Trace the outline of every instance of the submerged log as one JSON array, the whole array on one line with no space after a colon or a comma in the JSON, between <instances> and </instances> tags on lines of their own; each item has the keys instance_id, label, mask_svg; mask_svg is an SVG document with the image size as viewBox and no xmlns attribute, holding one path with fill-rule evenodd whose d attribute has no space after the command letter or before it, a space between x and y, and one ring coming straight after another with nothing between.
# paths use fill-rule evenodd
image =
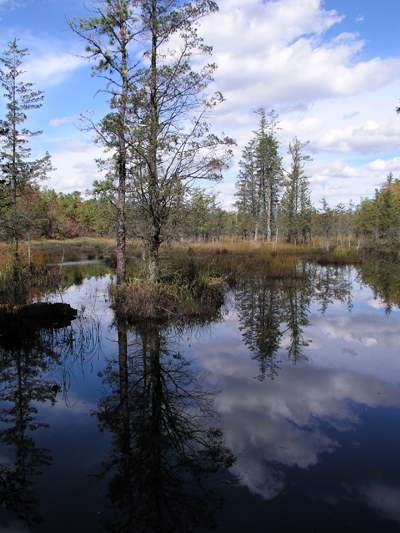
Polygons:
<instances>
[{"instance_id":1,"label":"submerged log","mask_svg":"<svg viewBox=\"0 0 400 533\"><path fill-rule=\"evenodd\" d=\"M67 317L71 319L75 318L77 315L77 310L73 308L68 304L64 303L33 303L35 304L17 305L10 305L8 304L0 305L0 320L13 317L16 318L50 318Z\"/></svg>"},{"instance_id":2,"label":"submerged log","mask_svg":"<svg viewBox=\"0 0 400 533\"><path fill-rule=\"evenodd\" d=\"M64 328L70 326L72 321L76 318L78 312L68 304L62 303L35 303L37 304L17 305L0 305L0 347L7 349L19 349L23 346L29 345L35 343L35 339L41 330L47 330Z\"/></svg>"}]
</instances>

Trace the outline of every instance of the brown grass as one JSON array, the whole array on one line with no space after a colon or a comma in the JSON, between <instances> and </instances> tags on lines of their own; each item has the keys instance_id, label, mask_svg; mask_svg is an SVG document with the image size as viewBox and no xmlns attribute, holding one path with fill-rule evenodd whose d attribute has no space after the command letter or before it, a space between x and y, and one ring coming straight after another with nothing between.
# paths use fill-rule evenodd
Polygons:
<instances>
[{"instance_id":1,"label":"brown grass","mask_svg":"<svg viewBox=\"0 0 400 533\"><path fill-rule=\"evenodd\" d=\"M215 315L223 303L225 291L227 287L222 278L210 278L205 282L187 283L179 285L175 283L155 283L149 280L133 279L127 284L121 286L111 285L109 289L113 309L132 320L155 320L169 318L184 320Z\"/></svg>"}]
</instances>

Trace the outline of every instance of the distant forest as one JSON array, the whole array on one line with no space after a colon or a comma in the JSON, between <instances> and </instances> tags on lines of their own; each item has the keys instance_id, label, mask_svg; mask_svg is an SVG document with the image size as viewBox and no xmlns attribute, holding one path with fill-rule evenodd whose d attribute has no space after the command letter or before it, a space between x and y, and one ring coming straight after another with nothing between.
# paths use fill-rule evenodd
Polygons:
<instances>
[{"instance_id":1,"label":"distant forest","mask_svg":"<svg viewBox=\"0 0 400 533\"><path fill-rule=\"evenodd\" d=\"M228 237L235 240L254 239L276 242L290 242L294 244L314 244L317 238L328 250L330 246L371 248L382 247L396 248L400 245L400 181L389 174L383 184L376 191L373 199L362 199L358 205L340 203L330 207L324 197L317 208L309 201L300 203L301 208L291 214L285 205L293 186L290 182L280 188L268 228L267 210L264 203L260 203L260 195L254 195L244 189L255 183L248 182L242 171L237 182L238 192L235 208L231 210L222 209L219 204L217 192L195 189L180 206L180 222L170 228L170 238L177 241L216 242ZM68 194L37 186L27 187L25 195L18 200L24 212L19 219L22 239L63 239L81 237L115 237L117 220L115 204L112 197L101 196L85 199L78 191ZM134 202L127 201L127 238L137 239L136 229L139 224ZM8 240L12 235L3 218L0 233L2 240ZM306 189L302 187L302 195Z\"/></svg>"}]
</instances>

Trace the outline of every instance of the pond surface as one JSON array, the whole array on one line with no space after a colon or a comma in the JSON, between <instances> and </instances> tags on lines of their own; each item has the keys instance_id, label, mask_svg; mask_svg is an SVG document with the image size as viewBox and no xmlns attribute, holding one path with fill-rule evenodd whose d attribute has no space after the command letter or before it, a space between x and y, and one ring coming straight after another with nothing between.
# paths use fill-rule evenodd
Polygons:
<instances>
[{"instance_id":1,"label":"pond surface","mask_svg":"<svg viewBox=\"0 0 400 533\"><path fill-rule=\"evenodd\" d=\"M107 299L108 274L84 278L63 292L47 296L47 300L68 303L78 310L78 317L71 322L43 326L26 321L2 327L0 338L0 499L0 532L44 532L151 531L164 532L209 531L214 524L223 532L375 532L400 531L400 312L389 293L368 286L372 272L361 274L354 269L302 265L302 279L270 282L255 281L228 293L224 307L208 322L185 324L131 324L115 318Z\"/></svg>"}]
</instances>

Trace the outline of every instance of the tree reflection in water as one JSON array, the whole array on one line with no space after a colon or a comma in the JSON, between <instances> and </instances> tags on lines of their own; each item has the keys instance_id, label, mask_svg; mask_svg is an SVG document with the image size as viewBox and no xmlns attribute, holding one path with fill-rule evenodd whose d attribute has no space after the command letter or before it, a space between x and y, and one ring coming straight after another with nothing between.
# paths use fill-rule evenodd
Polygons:
<instances>
[{"instance_id":1,"label":"tree reflection in water","mask_svg":"<svg viewBox=\"0 0 400 533\"><path fill-rule=\"evenodd\" d=\"M374 294L374 298L381 301L385 305L385 309L387 316L391 313L394 307L400 307L400 268L398 256L392 257L387 254L382 257L378 257L372 256L363 262L359 269L357 280L360 284L365 284L371 288Z\"/></svg>"},{"instance_id":2,"label":"tree reflection in water","mask_svg":"<svg viewBox=\"0 0 400 533\"><path fill-rule=\"evenodd\" d=\"M53 464L49 448L37 447L31 433L41 428L49 428L49 424L35 421L39 410L37 404L50 402L53 406L62 387L55 379L55 371L60 369L64 377L68 371L66 369L85 352L89 351L89 346L93 344L93 330L88 330L82 327L82 321L79 316L73 327L71 323L71 317L58 317L51 316L38 318L17 315L2 316L0 322L1 329L0 342L0 442L2 446L0 464L0 504L26 522L29 526L34 522L39 523L44 521L37 510L39 502L33 495L33 477L44 474L43 468Z\"/></svg>"},{"instance_id":3,"label":"tree reflection in water","mask_svg":"<svg viewBox=\"0 0 400 533\"><path fill-rule=\"evenodd\" d=\"M248 282L237 290L235 296L240 324L239 328L242 333L245 344L254 354L253 359L259 363L259 375L255 377L260 381L264 381L265 377L273 379L278 375L280 360L278 356L278 350L285 340L288 359L295 364L300 360L307 360L303 350L311 341L304 338L304 330L309 325L310 305L315 300L320 306L320 311L323 315L334 299L347 303L350 312L352 306L351 299L351 291L350 270L346 267L319 267L305 263L299 266L299 276L279 280L264 278L255 278L252 282Z\"/></svg>"},{"instance_id":4,"label":"tree reflection in water","mask_svg":"<svg viewBox=\"0 0 400 533\"><path fill-rule=\"evenodd\" d=\"M113 432L112 447L95 479L105 478L109 481L107 494L114 512L114 519L103 523L107 531L153 531L157 532L188 531L201 524L209 528L213 526L212 514L222 503L207 480L213 474L224 468L232 466L235 460L229 449L223 445L223 431L211 425L217 422L217 415L213 408L215 393L204 389L204 377L197 372L191 362L173 348L173 337L177 331L169 325L149 322L128 326L125 319L117 318L119 358L110 359L102 375L104 390L95 414L98 418L100 428Z\"/></svg>"}]
</instances>

